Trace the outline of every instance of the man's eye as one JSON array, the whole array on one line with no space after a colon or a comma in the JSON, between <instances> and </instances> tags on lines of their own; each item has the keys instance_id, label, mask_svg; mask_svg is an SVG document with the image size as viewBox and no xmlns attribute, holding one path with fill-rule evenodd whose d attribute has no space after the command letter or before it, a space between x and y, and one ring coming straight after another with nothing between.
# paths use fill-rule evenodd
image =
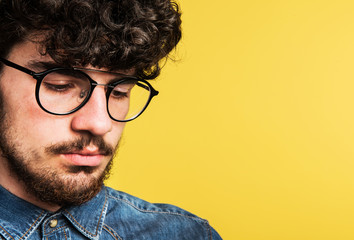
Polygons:
<instances>
[{"instance_id":1,"label":"man's eye","mask_svg":"<svg viewBox=\"0 0 354 240\"><path fill-rule=\"evenodd\" d=\"M123 84L120 84L116 86L112 89L111 95L114 99L121 100L130 98L131 92L133 88L136 85L133 83L127 83Z\"/></svg>"},{"instance_id":2,"label":"man's eye","mask_svg":"<svg viewBox=\"0 0 354 240\"><path fill-rule=\"evenodd\" d=\"M114 90L111 92L111 96L116 99L120 99L127 98L128 96L128 92L124 92L116 90Z\"/></svg>"},{"instance_id":3,"label":"man's eye","mask_svg":"<svg viewBox=\"0 0 354 240\"><path fill-rule=\"evenodd\" d=\"M43 82L43 83L47 90L51 91L60 92L64 92L69 90L75 88L74 84L70 83L62 84L55 83Z\"/></svg>"}]
</instances>

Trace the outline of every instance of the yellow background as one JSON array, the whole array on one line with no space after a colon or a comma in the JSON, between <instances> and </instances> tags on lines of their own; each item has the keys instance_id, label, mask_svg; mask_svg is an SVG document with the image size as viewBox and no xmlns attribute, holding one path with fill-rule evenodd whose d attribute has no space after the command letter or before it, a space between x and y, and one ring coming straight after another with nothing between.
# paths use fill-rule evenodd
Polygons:
<instances>
[{"instance_id":1,"label":"yellow background","mask_svg":"<svg viewBox=\"0 0 354 240\"><path fill-rule=\"evenodd\" d=\"M184 36L175 55L180 61L167 63L161 76L153 84L160 92L147 111L136 121L128 123L112 178L108 181L109 185L152 202L165 202L175 204L209 220L224 239L295 239L354 239L354 1L296 0L181 0Z\"/></svg>"}]
</instances>

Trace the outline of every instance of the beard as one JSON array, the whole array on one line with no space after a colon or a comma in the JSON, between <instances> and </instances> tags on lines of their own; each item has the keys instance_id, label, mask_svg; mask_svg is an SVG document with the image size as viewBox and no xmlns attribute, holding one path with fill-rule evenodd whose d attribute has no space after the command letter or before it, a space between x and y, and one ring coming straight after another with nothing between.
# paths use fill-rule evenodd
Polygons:
<instances>
[{"instance_id":1,"label":"beard","mask_svg":"<svg viewBox=\"0 0 354 240\"><path fill-rule=\"evenodd\" d=\"M84 135L72 141L63 142L45 147L44 151L49 157L64 153L83 150L86 146L97 146L99 152L106 156L110 156L110 160L104 170L101 170L96 167L86 166L68 166L62 170L47 166L36 166L35 164L41 157L39 153L35 151L26 152L21 147L21 141L11 129L11 122L7 119L3 104L3 98L0 90L0 149L2 157L5 160L11 175L22 183L28 193L43 202L60 206L80 205L92 199L101 189L104 182L109 176L113 161L113 154L117 148L118 144L115 148L105 143L102 137L89 134Z\"/></svg>"}]
</instances>

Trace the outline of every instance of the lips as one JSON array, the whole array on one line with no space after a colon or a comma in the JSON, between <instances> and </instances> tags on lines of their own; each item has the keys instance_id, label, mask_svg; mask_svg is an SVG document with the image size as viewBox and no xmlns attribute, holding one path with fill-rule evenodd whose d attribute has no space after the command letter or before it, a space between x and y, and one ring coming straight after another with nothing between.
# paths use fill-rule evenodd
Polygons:
<instances>
[{"instance_id":1,"label":"lips","mask_svg":"<svg viewBox=\"0 0 354 240\"><path fill-rule=\"evenodd\" d=\"M114 148L105 142L103 138L98 136L94 136L88 137L83 136L79 138L71 141L60 142L50 145L45 148L45 152L50 156L54 157L59 156L64 160L63 164L68 165L81 167L80 166L96 167L100 165L102 161L106 160L111 157L114 153Z\"/></svg>"},{"instance_id":2,"label":"lips","mask_svg":"<svg viewBox=\"0 0 354 240\"><path fill-rule=\"evenodd\" d=\"M70 164L77 166L90 166L95 167L99 165L107 154L100 152L96 149L91 149L88 147L83 150L77 151L73 151L66 153L60 154L70 162Z\"/></svg>"}]
</instances>

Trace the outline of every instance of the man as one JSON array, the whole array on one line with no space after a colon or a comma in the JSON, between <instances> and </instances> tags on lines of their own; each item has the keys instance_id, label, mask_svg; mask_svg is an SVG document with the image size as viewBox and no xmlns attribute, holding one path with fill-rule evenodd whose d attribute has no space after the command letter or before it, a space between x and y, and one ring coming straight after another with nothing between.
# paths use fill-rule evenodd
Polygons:
<instances>
[{"instance_id":1,"label":"man","mask_svg":"<svg viewBox=\"0 0 354 240\"><path fill-rule=\"evenodd\" d=\"M166 0L0 0L0 131L0 239L7 239L148 239L191 239L222 239L210 226L208 222L174 206L161 204L151 204L129 195L104 186L103 182L108 175L114 154L125 124L139 116L158 92L146 80L156 78L160 71L158 62L167 56L180 40L180 14L177 5Z\"/></svg>"}]
</instances>

